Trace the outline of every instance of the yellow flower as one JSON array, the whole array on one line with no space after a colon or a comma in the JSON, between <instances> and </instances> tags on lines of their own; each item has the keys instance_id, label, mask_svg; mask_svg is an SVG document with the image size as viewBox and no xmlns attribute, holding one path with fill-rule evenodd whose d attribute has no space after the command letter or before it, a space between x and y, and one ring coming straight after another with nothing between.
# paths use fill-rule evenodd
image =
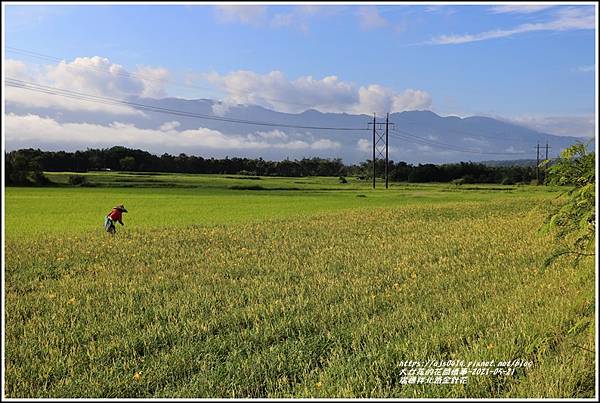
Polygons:
<instances>
[{"instance_id":1,"label":"yellow flower","mask_svg":"<svg viewBox=\"0 0 600 403\"><path fill-rule=\"evenodd\" d=\"M319 382L316 383L316 387L319 388L321 388L322 384L323 383L319 381Z\"/></svg>"},{"instance_id":2,"label":"yellow flower","mask_svg":"<svg viewBox=\"0 0 600 403\"><path fill-rule=\"evenodd\" d=\"M494 348L494 344L492 343L490 343L487 347L488 350L490 350Z\"/></svg>"},{"instance_id":3,"label":"yellow flower","mask_svg":"<svg viewBox=\"0 0 600 403\"><path fill-rule=\"evenodd\" d=\"M66 302L69 304L73 304L77 301L76 300L74 297L68 300L70 301Z\"/></svg>"},{"instance_id":4,"label":"yellow flower","mask_svg":"<svg viewBox=\"0 0 600 403\"><path fill-rule=\"evenodd\" d=\"M134 380L136 381L140 381L141 379L141 371L137 372L136 371L133 377Z\"/></svg>"}]
</instances>

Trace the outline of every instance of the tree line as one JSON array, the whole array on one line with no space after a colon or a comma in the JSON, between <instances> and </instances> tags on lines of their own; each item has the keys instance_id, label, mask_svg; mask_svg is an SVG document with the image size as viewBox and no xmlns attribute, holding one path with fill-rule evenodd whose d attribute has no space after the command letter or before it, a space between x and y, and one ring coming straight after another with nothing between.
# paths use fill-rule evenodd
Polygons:
<instances>
[{"instance_id":1,"label":"tree line","mask_svg":"<svg viewBox=\"0 0 600 403\"><path fill-rule=\"evenodd\" d=\"M70 152L62 151L43 151L39 149L22 149L5 153L5 184L10 185L45 185L50 183L42 172L83 172L104 170L117 171L190 173L203 174L239 174L244 175L298 177L309 176L355 176L361 179L371 179L373 174L372 161L368 160L359 164L345 165L340 158L328 159L315 157L291 160L273 161L251 158L230 158L218 159L184 154L174 155L167 154L155 155L143 150L117 146L109 148ZM442 164L423 164L413 165L402 161L398 162L388 161L388 172L390 180L402 182L420 182L493 183L511 184L520 183L529 183L536 178L536 168L531 166L491 166L480 163L466 162ZM385 170L385 161L377 160L375 172L376 177L383 177Z\"/></svg>"}]
</instances>

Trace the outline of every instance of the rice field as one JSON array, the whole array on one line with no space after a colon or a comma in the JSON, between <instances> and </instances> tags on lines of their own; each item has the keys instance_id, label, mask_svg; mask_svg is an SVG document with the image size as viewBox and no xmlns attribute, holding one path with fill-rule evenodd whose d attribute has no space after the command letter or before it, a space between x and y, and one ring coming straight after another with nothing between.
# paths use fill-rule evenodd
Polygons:
<instances>
[{"instance_id":1,"label":"rice field","mask_svg":"<svg viewBox=\"0 0 600 403\"><path fill-rule=\"evenodd\" d=\"M595 307L593 258L574 269L563 259L547 271L539 269L554 241L538 232L547 205L554 202L556 188L392 184L391 189L372 191L367 183L337 184L336 178L262 179L260 191L230 187L245 180L222 177L178 178L186 186L160 187L104 187L82 188L6 188L5 253L5 397L179 397L270 398L339 397L394 398L409 397L486 398L595 397ZM531 363L531 367L516 367L510 375L469 374L466 384L405 383L403 361L411 360L509 361L517 358ZM113 238L102 231L102 217L116 203L124 203L129 212Z\"/></svg>"}]
</instances>

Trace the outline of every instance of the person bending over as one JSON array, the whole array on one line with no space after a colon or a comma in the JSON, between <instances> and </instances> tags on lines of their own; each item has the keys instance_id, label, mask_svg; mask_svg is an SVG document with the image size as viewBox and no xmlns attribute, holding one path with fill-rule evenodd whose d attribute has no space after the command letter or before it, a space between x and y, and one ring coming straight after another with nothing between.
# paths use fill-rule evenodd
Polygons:
<instances>
[{"instance_id":1,"label":"person bending over","mask_svg":"<svg viewBox=\"0 0 600 403\"><path fill-rule=\"evenodd\" d=\"M122 225L124 225L122 218L122 213L128 212L122 204L114 207L111 211L105 218L105 229L108 233L112 234L116 234L115 222L119 222Z\"/></svg>"}]
</instances>

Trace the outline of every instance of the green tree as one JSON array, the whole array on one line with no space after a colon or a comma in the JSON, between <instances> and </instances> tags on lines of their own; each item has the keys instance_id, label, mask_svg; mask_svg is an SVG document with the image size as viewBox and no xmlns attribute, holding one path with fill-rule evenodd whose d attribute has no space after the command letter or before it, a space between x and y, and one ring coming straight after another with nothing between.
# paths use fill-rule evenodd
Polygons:
<instances>
[{"instance_id":1,"label":"green tree","mask_svg":"<svg viewBox=\"0 0 600 403\"><path fill-rule=\"evenodd\" d=\"M560 194L561 203L550 211L542 228L543 230L552 232L558 241L557 246L545 262L544 268L549 266L559 257L563 255L569 255L574 257L574 265L578 264L581 258L594 255L596 222L595 217L595 153L587 151L587 145L579 142L561 152L560 158L548 169L547 183L554 185L566 186L570 188Z\"/></svg>"},{"instance_id":2,"label":"green tree","mask_svg":"<svg viewBox=\"0 0 600 403\"><path fill-rule=\"evenodd\" d=\"M119 160L119 164L122 170L128 171L132 171L135 170L136 165L136 161L134 157L130 156L127 156Z\"/></svg>"},{"instance_id":3,"label":"green tree","mask_svg":"<svg viewBox=\"0 0 600 403\"><path fill-rule=\"evenodd\" d=\"M12 152L5 155L5 181L6 185L19 185L24 186L38 185L42 186L50 183L47 177L43 174L41 166L35 157L29 157L23 153L19 152Z\"/></svg>"}]
</instances>

